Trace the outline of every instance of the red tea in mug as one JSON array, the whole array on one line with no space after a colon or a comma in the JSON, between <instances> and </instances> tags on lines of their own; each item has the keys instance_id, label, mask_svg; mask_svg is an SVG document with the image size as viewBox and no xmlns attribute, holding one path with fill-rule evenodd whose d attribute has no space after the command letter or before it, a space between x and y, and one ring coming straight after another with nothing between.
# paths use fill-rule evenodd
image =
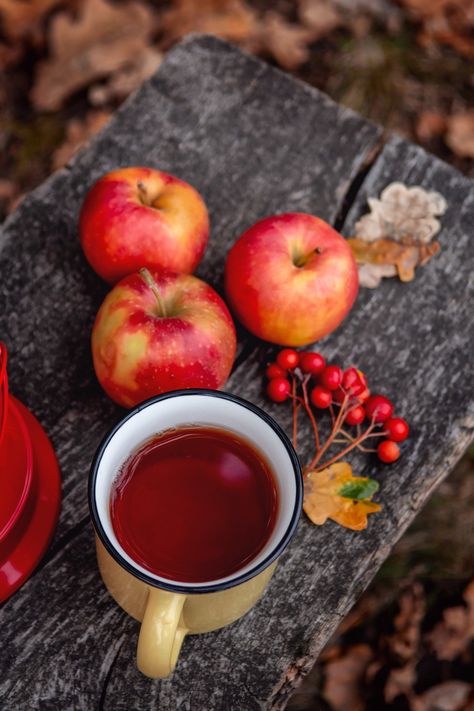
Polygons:
<instances>
[{"instance_id":1,"label":"red tea in mug","mask_svg":"<svg viewBox=\"0 0 474 711\"><path fill-rule=\"evenodd\" d=\"M113 527L119 543L132 559L156 575L181 582L205 582L232 574L252 560L268 541L275 524L278 505L276 485L270 466L248 442L233 433L215 428L190 426L159 434L132 455L122 468L113 486L111 496L111 515Z\"/></svg>"}]
</instances>

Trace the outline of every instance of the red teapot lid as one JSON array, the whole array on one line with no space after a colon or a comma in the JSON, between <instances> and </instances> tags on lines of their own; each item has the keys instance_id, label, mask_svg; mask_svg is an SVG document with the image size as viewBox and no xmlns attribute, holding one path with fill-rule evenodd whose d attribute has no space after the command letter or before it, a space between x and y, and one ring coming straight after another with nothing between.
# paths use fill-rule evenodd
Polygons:
<instances>
[{"instance_id":1,"label":"red teapot lid","mask_svg":"<svg viewBox=\"0 0 474 711\"><path fill-rule=\"evenodd\" d=\"M7 371L7 348L0 341L0 603L8 598L31 574L44 553L53 533L59 513L60 495L60 476L57 461L51 444L39 422L26 407L9 393Z\"/></svg>"}]
</instances>

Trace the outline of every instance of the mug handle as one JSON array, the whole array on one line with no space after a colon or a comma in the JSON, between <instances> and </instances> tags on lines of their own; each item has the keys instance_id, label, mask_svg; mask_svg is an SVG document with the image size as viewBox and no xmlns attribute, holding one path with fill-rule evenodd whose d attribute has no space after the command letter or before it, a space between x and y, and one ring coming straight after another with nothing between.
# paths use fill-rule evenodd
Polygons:
<instances>
[{"instance_id":1,"label":"mug handle","mask_svg":"<svg viewBox=\"0 0 474 711\"><path fill-rule=\"evenodd\" d=\"M137 666L142 673L151 678L165 678L174 670L183 640L188 630L180 624L181 613L186 597L185 595L173 593L149 586L149 592L144 615L141 626L137 650Z\"/></svg>"}]
</instances>

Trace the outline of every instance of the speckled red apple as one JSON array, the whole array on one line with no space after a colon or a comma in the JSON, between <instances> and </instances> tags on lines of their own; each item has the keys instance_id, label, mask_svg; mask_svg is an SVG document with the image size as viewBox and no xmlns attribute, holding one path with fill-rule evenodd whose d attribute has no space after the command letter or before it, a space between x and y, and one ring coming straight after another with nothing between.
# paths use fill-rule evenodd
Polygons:
<instances>
[{"instance_id":1,"label":"speckled red apple","mask_svg":"<svg viewBox=\"0 0 474 711\"><path fill-rule=\"evenodd\" d=\"M197 191L189 184L167 173L144 167L128 167L109 173L96 182L87 195L81 210L79 227L81 243L86 257L94 270L110 284L143 267L158 268L185 273L192 273L202 257L209 234L209 221L206 205Z\"/></svg>"},{"instance_id":2,"label":"speckled red apple","mask_svg":"<svg viewBox=\"0 0 474 711\"><path fill-rule=\"evenodd\" d=\"M218 389L224 384L230 372L235 357L236 341L235 327L225 303L209 285L193 276L144 269L121 280L107 295L97 315L92 334L92 351L95 370L99 381L108 395L119 404L129 408L154 395L176 389L196 387Z\"/></svg>"},{"instance_id":3,"label":"speckled red apple","mask_svg":"<svg viewBox=\"0 0 474 711\"><path fill-rule=\"evenodd\" d=\"M358 275L356 263L346 240L327 223L312 215L301 213L289 213L269 217L255 224L240 237L228 254L225 272L225 280L227 299L234 313L247 329L260 338L282 345L301 346L318 340L333 331L349 313L358 292Z\"/></svg>"}]
</instances>

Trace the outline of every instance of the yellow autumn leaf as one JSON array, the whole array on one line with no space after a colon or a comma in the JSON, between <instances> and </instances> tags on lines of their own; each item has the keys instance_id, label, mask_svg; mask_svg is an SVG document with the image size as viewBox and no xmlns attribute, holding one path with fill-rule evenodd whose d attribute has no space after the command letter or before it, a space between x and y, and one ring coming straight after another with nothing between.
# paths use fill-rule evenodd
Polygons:
<instances>
[{"instance_id":1,"label":"yellow autumn leaf","mask_svg":"<svg viewBox=\"0 0 474 711\"><path fill-rule=\"evenodd\" d=\"M353 476L351 465L346 462L338 462L320 472L310 472L306 479L303 509L313 523L317 525L323 525L329 518L343 526L355 530L361 530L367 528L367 518L369 514L379 511L382 507L368 498L362 499L353 499L342 496L338 493L344 485L357 483L364 478Z\"/></svg>"}]
</instances>

